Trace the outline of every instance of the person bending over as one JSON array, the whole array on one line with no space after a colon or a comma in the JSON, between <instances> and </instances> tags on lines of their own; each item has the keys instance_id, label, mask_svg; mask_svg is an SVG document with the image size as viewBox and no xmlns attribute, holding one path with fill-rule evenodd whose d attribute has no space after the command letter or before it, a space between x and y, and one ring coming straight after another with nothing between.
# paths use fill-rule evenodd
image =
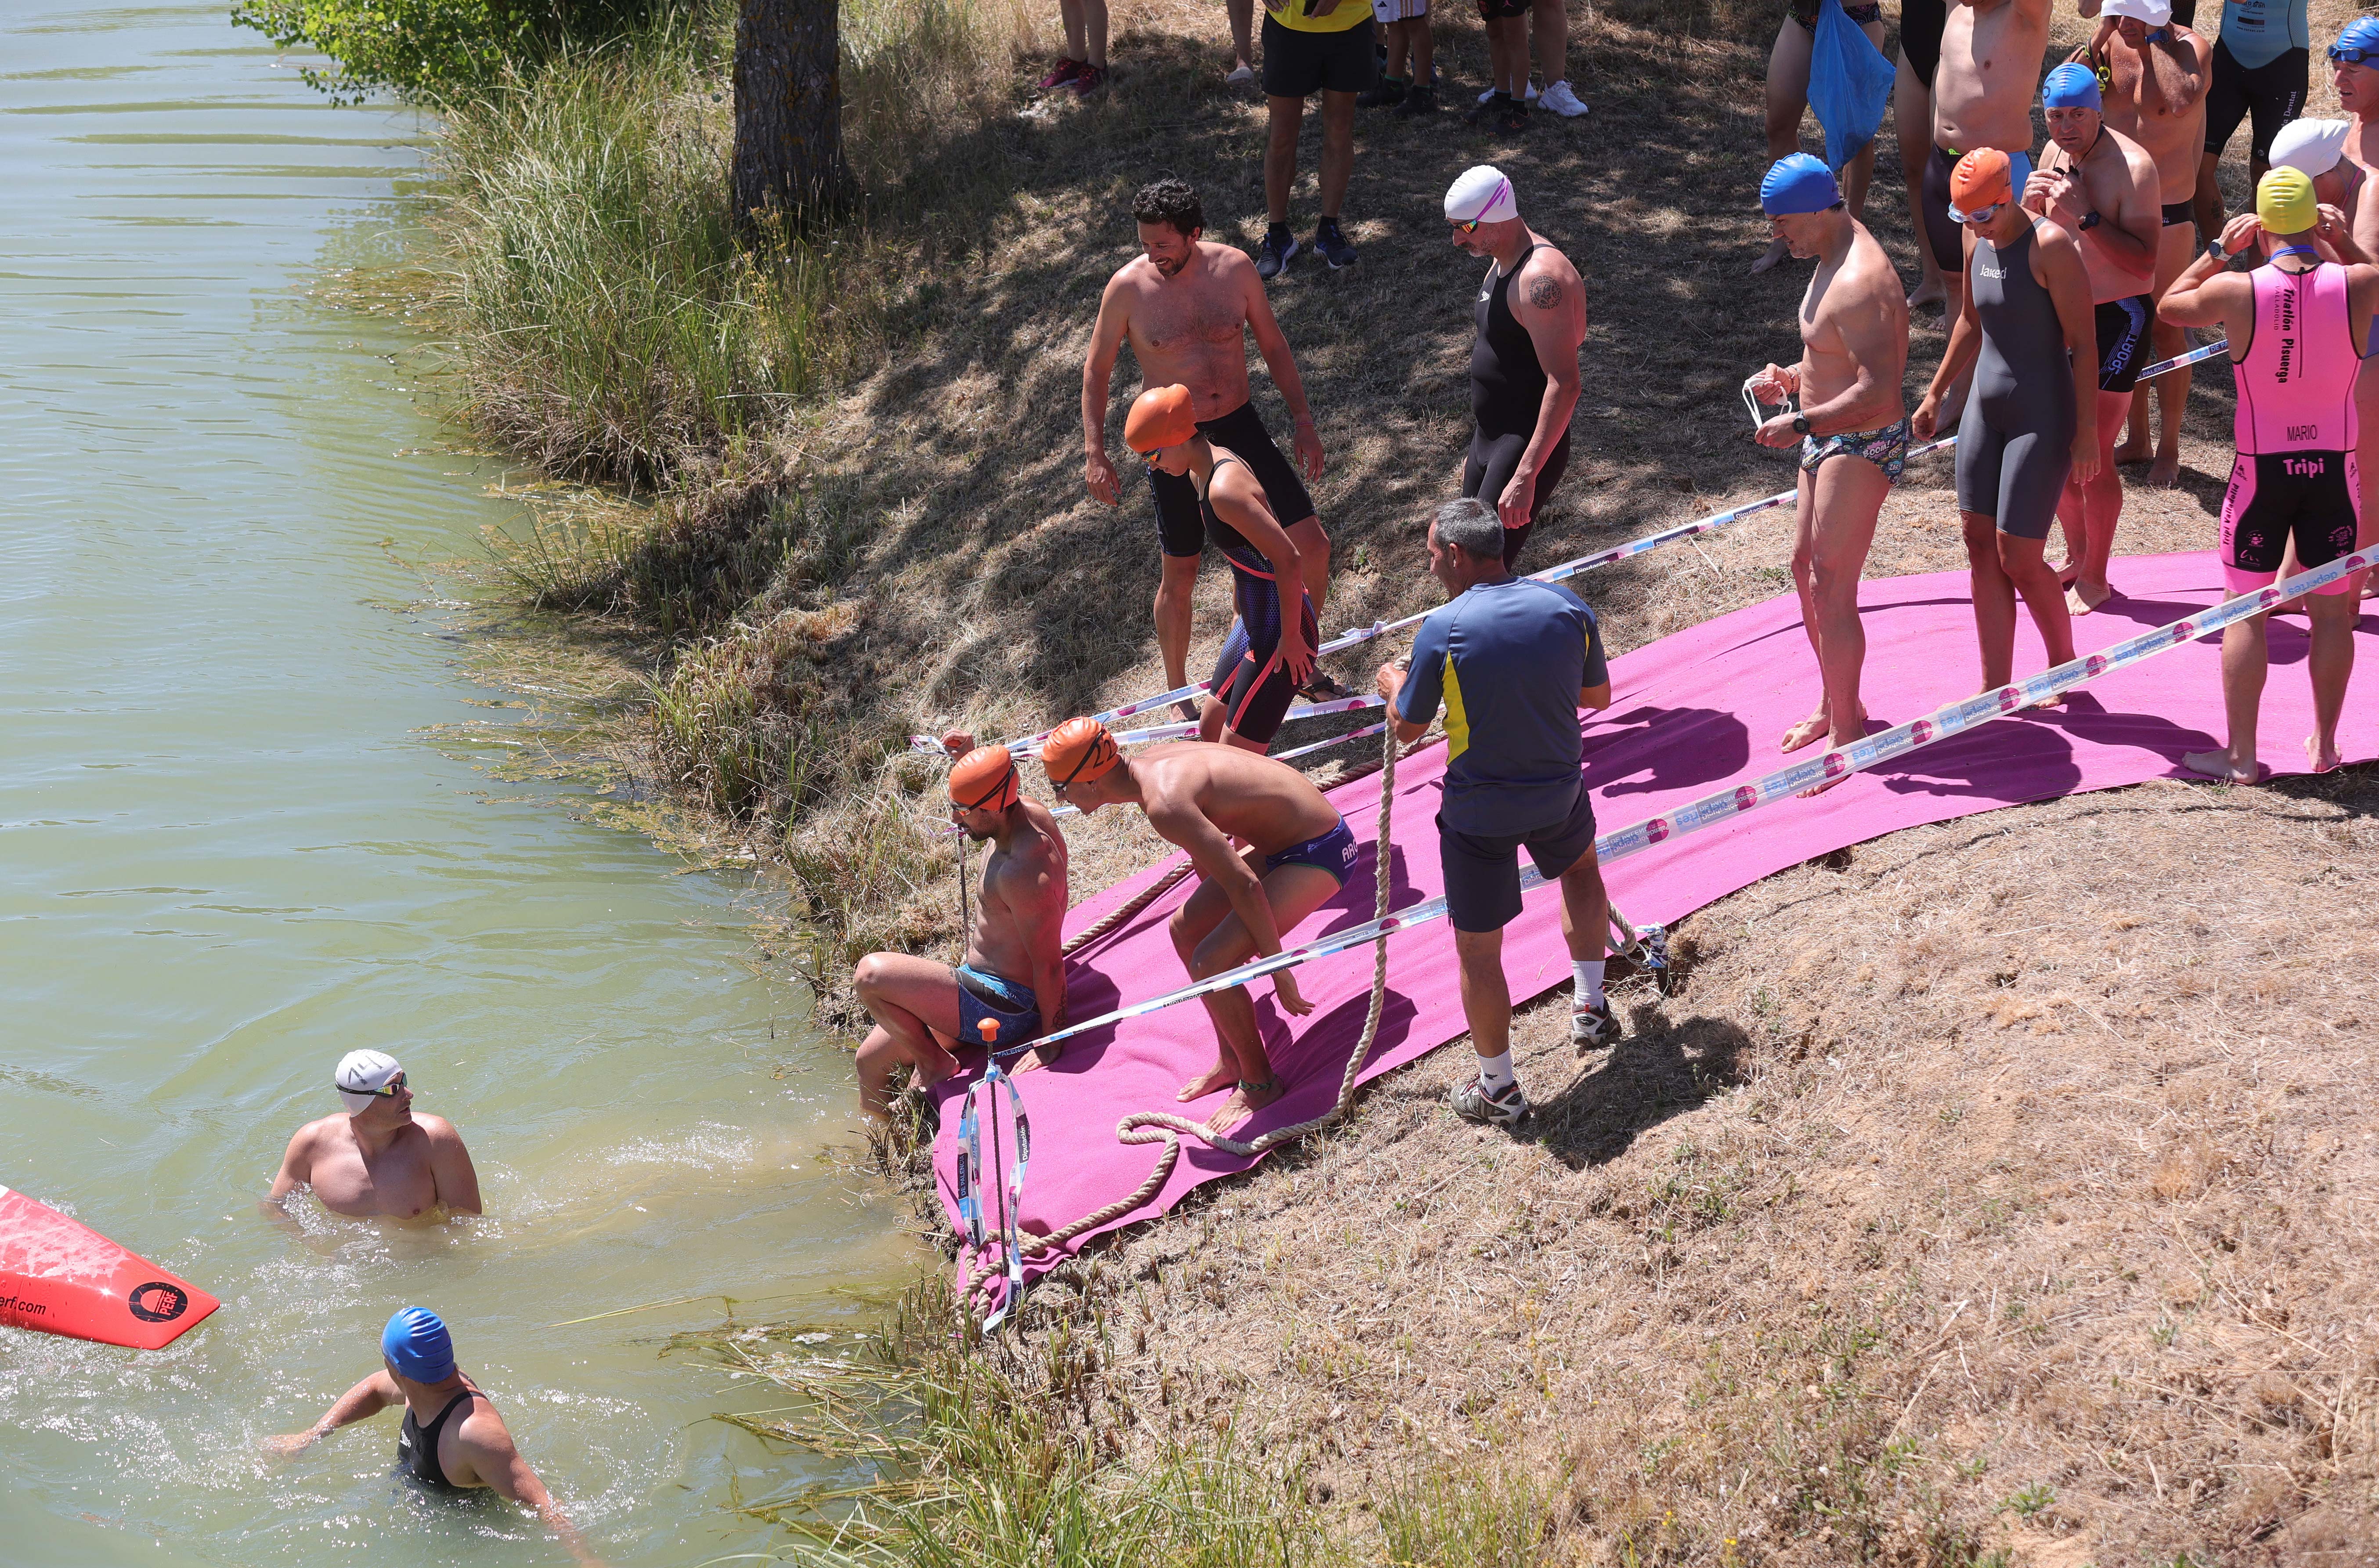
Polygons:
<instances>
[{"instance_id":1,"label":"person bending over","mask_svg":"<svg viewBox=\"0 0 2379 1568\"><path fill-rule=\"evenodd\" d=\"M1126 760L1105 726L1087 717L1069 719L1045 741L1041 757L1054 792L1087 814L1109 804L1139 807L1158 835L1186 851L1202 880L1199 888L1173 917L1169 934L1190 978L1199 981L1281 951L1283 937L1341 889L1359 852L1343 817L1305 775L1282 763L1234 747L1190 742L1159 744ZM1248 990L1239 985L1202 997L1219 1043L1216 1066L1181 1087L1177 1098L1186 1104L1230 1089L1209 1125L1223 1131L1280 1097L1285 1086L1269 1063ZM1312 1011L1288 970L1272 976L1274 999L1286 1013L1302 1016Z\"/></svg>"},{"instance_id":2,"label":"person bending over","mask_svg":"<svg viewBox=\"0 0 2379 1568\"><path fill-rule=\"evenodd\" d=\"M308 1186L328 1211L347 1217L436 1218L481 1212L481 1198L473 1160L455 1128L446 1118L415 1112L407 1074L392 1055L364 1048L345 1055L334 1071L333 1085L346 1111L308 1123L294 1135L264 1201L271 1210L285 1214L287 1200L298 1188Z\"/></svg>"},{"instance_id":3,"label":"person bending over","mask_svg":"<svg viewBox=\"0 0 2379 1568\"><path fill-rule=\"evenodd\" d=\"M380 1338L383 1366L347 1391L307 1431L268 1438L262 1446L269 1459L291 1459L336 1429L371 1418L392 1405L403 1405L405 1413L398 1435L395 1474L424 1492L447 1497L484 1489L534 1512L581 1564L600 1568L598 1561L520 1453L494 1404L456 1366L449 1329L435 1312L418 1306L401 1309L389 1318Z\"/></svg>"},{"instance_id":4,"label":"person bending over","mask_svg":"<svg viewBox=\"0 0 2379 1568\"><path fill-rule=\"evenodd\" d=\"M1848 211L1832 175L1819 158L1796 152L1773 165L1763 182L1760 199L1778 237L1794 257L1817 259L1799 312L1804 356L1793 368L1768 364L1753 387L1769 403L1799 394L1803 407L1766 421L1757 437L1767 447L1800 446L1793 570L1806 631L1819 666L1820 694L1813 713L1783 735L1780 749L1789 752L1822 740L1842 746L1865 734L1866 716L1859 693L1866 642L1858 610L1858 585L1883 502L1903 470L1910 429L1902 390L1907 351L1909 312L1896 271L1878 243Z\"/></svg>"},{"instance_id":5,"label":"person bending over","mask_svg":"<svg viewBox=\"0 0 2379 1568\"><path fill-rule=\"evenodd\" d=\"M1201 737L1262 753L1270 746L1298 689L1309 678L1320 639L1312 601L1299 588L1295 614L1286 610L1279 584L1301 585L1301 562L1295 542L1274 519L1261 484L1245 460L1200 433L1188 388L1174 386L1147 390L1134 402L1126 423L1126 444L1147 458L1153 471L1189 478L1196 487L1205 534L1233 569L1236 620L1219 655L1200 715Z\"/></svg>"},{"instance_id":6,"label":"person bending over","mask_svg":"<svg viewBox=\"0 0 2379 1568\"><path fill-rule=\"evenodd\" d=\"M2216 246L2185 271L2160 308L2180 327L2221 325L2227 334L2237 387L2234 463L2221 516L2220 553L2230 595L2253 592L2273 583L2291 549L2300 571L2324 566L2378 537L2361 511L2355 453L2359 432L2354 392L2379 305L2379 267L2340 263L2329 235L2343 230L2337 216L2320 212L2310 178L2294 167L2269 170L2257 186L2256 212L2233 217ZM2231 783L2259 779L2257 725L2267 669L2266 613L2233 622L2224 630L2222 669L2228 741L2224 750L2187 754L2182 765L2192 772ZM2340 765L2337 729L2352 668L2357 603L2353 573L2307 596L2316 729L2303 742L2312 770L2325 773ZM2244 272L2225 271L2228 256L2243 253L2269 262Z\"/></svg>"},{"instance_id":7,"label":"person bending over","mask_svg":"<svg viewBox=\"0 0 2379 1568\"><path fill-rule=\"evenodd\" d=\"M1477 1074L1452 1092L1451 1107L1467 1119L1508 1126L1525 1119L1531 1108L1513 1069L1509 1043L1511 997L1502 961L1503 930L1523 909L1517 855L1525 846L1540 874L1561 885L1562 929L1574 965L1571 1041L1581 1049L1610 1044L1621 1032L1603 991L1609 907L1595 852L1595 821L1582 775L1583 744L1577 711L1607 707L1612 694L1596 616L1565 587L1512 576L1500 559L1494 514L1474 499L1438 507L1428 533L1429 569L1452 597L1422 621L1407 666L1383 665L1375 679L1401 742L1419 738L1442 705L1447 713L1448 756L1437 821L1445 895L1459 963L1461 1001L1478 1060Z\"/></svg>"},{"instance_id":8,"label":"person bending over","mask_svg":"<svg viewBox=\"0 0 2379 1568\"><path fill-rule=\"evenodd\" d=\"M1325 458L1293 355L1252 268L1237 248L1202 240L1203 210L1194 189L1170 177L1141 187L1132 202L1142 254L1117 270L1105 286L1081 377L1087 489L1101 503L1117 505L1121 487L1107 454L1105 432L1111 376L1121 347L1129 343L1147 388L1179 384L1190 389L1202 432L1230 448L1255 471L1272 512L1296 539L1305 587L1319 612L1327 603L1330 544L1298 474L1319 480ZM1185 686L1193 594L1204 544L1197 491L1188 478L1152 468L1148 478L1157 520L1162 568L1153 612L1168 688ZM1274 444L1250 400L1245 343L1251 337L1294 419L1294 468Z\"/></svg>"},{"instance_id":9,"label":"person bending over","mask_svg":"<svg viewBox=\"0 0 2379 1568\"><path fill-rule=\"evenodd\" d=\"M943 744L960 755L948 782L952 821L973 841L994 844L982 875L979 914L962 961L956 967L893 951L870 953L855 968L852 985L875 1022L856 1055L861 1110L881 1120L889 1118L894 1071L903 1064L912 1068L912 1086L922 1089L960 1071L954 1048L980 1048L1004 1057L1025 1052L1010 1070L1019 1073L1045 1065L1058 1046L1025 1051L1028 1043L1059 1026L1065 1004L1061 925L1069 901L1068 847L1048 809L1022 796L1014 759L1003 746L974 747L970 735L953 734Z\"/></svg>"},{"instance_id":10,"label":"person bending over","mask_svg":"<svg viewBox=\"0 0 2379 1568\"><path fill-rule=\"evenodd\" d=\"M1955 480L1970 571L1985 691L2011 681L2016 600L2027 605L2053 667L2074 657L2071 623L2058 575L2044 560L2044 544L2070 472L2087 483L2100 460L2095 418L2095 336L2086 270L2075 242L2063 229L2016 204L2028 175L2027 160L1989 148L1963 156L1952 173L1952 209L1964 230L1958 313L1942 361L1911 423L1916 440L1933 440L1945 396L1972 369L1974 382L1959 429Z\"/></svg>"},{"instance_id":11,"label":"person bending over","mask_svg":"<svg viewBox=\"0 0 2379 1568\"><path fill-rule=\"evenodd\" d=\"M2149 292L2156 265L2159 226L2156 166L2145 151L2101 118L2099 80L2087 66L2069 62L2049 72L2042 97L2052 141L2021 199L2027 211L2049 219L2076 241L2089 279L2096 329L2095 421L2100 442L2098 470L2086 485L2070 476L2058 506L2068 545L2068 561L2059 577L2069 584L2068 612L2091 613L2110 596L2109 562L2124 495L2112 451L2151 349L2154 301Z\"/></svg>"},{"instance_id":12,"label":"person bending over","mask_svg":"<svg viewBox=\"0 0 2379 1568\"><path fill-rule=\"evenodd\" d=\"M1468 168L1450 187L1443 204L1456 247L1491 263L1474 306L1475 334L1469 368L1474 429L1465 465L1461 494L1488 501L1506 527L1503 563L1511 568L1569 464L1570 425L1580 391L1579 351L1588 325L1582 282L1570 259L1521 220L1509 179L1490 164Z\"/></svg>"}]
</instances>

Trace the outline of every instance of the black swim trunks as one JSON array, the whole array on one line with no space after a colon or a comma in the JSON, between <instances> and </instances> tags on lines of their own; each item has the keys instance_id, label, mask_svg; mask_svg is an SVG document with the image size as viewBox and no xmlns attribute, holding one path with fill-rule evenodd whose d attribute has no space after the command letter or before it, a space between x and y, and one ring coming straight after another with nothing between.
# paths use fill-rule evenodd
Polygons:
<instances>
[{"instance_id":1,"label":"black swim trunks","mask_svg":"<svg viewBox=\"0 0 2379 1568\"><path fill-rule=\"evenodd\" d=\"M2213 48L2211 80L2205 95L2205 151L2219 156L2241 122L2252 115L2251 156L2255 161L2268 163L2272 142L2279 128L2301 115L2309 88L2309 49L2290 48L2263 66L2250 68L2241 65L2219 39Z\"/></svg>"},{"instance_id":2,"label":"black swim trunks","mask_svg":"<svg viewBox=\"0 0 2379 1568\"><path fill-rule=\"evenodd\" d=\"M1946 25L1947 10L1946 0L1903 0L1901 17L1901 42L1911 68L1929 94L1938 62L1941 41Z\"/></svg>"},{"instance_id":3,"label":"black swim trunks","mask_svg":"<svg viewBox=\"0 0 2379 1568\"><path fill-rule=\"evenodd\" d=\"M1950 216L1950 175L1962 154L1936 146L1924 170L1918 212L1937 263L1945 273L1955 274L1963 271L1963 227Z\"/></svg>"},{"instance_id":4,"label":"black swim trunks","mask_svg":"<svg viewBox=\"0 0 2379 1568\"><path fill-rule=\"evenodd\" d=\"M1358 847L1342 814L1330 830L1265 857L1266 873L1289 864L1308 865L1329 874L1342 887L1359 855Z\"/></svg>"},{"instance_id":5,"label":"black swim trunks","mask_svg":"<svg viewBox=\"0 0 2379 1568\"><path fill-rule=\"evenodd\" d=\"M1356 25L1335 31L1310 31L1281 26L1267 10L1262 24L1262 90L1267 97L1302 99L1316 91L1355 93L1370 90L1376 82L1378 66L1374 43L1374 19L1368 14ZM1342 5L1359 4L1366 0L1341 0Z\"/></svg>"},{"instance_id":6,"label":"black swim trunks","mask_svg":"<svg viewBox=\"0 0 2379 1568\"><path fill-rule=\"evenodd\" d=\"M1276 520L1286 529L1316 515L1315 508L1293 464L1274 443L1251 401L1197 426L1200 432L1246 463L1263 488ZM1203 552L1206 532L1194 483L1187 475L1170 476L1152 464L1147 472L1155 504L1162 552L1171 557L1196 557Z\"/></svg>"},{"instance_id":7,"label":"black swim trunks","mask_svg":"<svg viewBox=\"0 0 2379 1568\"><path fill-rule=\"evenodd\" d=\"M1038 999L1030 987L963 963L955 971L959 988L959 1045L983 1047L1003 1055L1038 1037L1042 1031ZM982 1025L988 1019L995 1027L987 1035Z\"/></svg>"},{"instance_id":8,"label":"black swim trunks","mask_svg":"<svg viewBox=\"0 0 2379 1568\"><path fill-rule=\"evenodd\" d=\"M2129 392L2135 389L2141 369L2147 364L2151 346L2150 330L2155 319L2154 302L2148 295L2144 294L2097 305L2095 313L2099 362L2099 391L2111 393Z\"/></svg>"}]
</instances>

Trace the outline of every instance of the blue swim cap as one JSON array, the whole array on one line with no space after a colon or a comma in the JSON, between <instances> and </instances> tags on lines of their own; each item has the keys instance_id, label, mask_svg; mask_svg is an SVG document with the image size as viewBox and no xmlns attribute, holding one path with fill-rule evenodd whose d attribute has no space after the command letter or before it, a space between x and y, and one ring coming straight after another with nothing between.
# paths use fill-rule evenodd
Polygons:
<instances>
[{"instance_id":1,"label":"blue swim cap","mask_svg":"<svg viewBox=\"0 0 2379 1568\"><path fill-rule=\"evenodd\" d=\"M2069 62L2051 71L2045 78L2041 96L2044 107L2062 109L2080 108L2102 110L2102 97L2100 86L2095 72L2081 64Z\"/></svg>"},{"instance_id":2,"label":"blue swim cap","mask_svg":"<svg viewBox=\"0 0 2379 1568\"><path fill-rule=\"evenodd\" d=\"M1821 160L1805 152L1796 152L1777 161L1766 174L1759 189L1762 210L1770 217L1823 211L1843 199L1832 174Z\"/></svg>"},{"instance_id":3,"label":"blue swim cap","mask_svg":"<svg viewBox=\"0 0 2379 1568\"><path fill-rule=\"evenodd\" d=\"M450 1333L440 1316L427 1309L409 1306L393 1313L382 1332L381 1345L383 1355L399 1374L418 1382L435 1384L454 1374L455 1368Z\"/></svg>"},{"instance_id":4,"label":"blue swim cap","mask_svg":"<svg viewBox=\"0 0 2379 1568\"><path fill-rule=\"evenodd\" d=\"M2379 50L2379 18L2366 14L2356 16L2341 29L2334 47L2343 49Z\"/></svg>"}]
</instances>

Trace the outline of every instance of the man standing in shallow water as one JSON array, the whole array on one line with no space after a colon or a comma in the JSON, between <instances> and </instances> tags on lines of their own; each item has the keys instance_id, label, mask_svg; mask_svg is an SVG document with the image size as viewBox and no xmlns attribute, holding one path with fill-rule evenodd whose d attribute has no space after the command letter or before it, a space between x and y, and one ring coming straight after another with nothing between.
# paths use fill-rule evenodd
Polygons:
<instances>
[{"instance_id":1,"label":"man standing in shallow water","mask_svg":"<svg viewBox=\"0 0 2379 1568\"><path fill-rule=\"evenodd\" d=\"M1325 459L1296 363L1251 263L1234 247L1202 240L1202 205L1188 183L1166 177L1141 188L1132 202L1142 254L1117 270L1104 291L1081 379L1087 489L1101 503L1118 504L1121 486L1107 453L1105 432L1111 376L1122 344L1130 343L1146 389L1179 384L1190 392L1201 432L1246 461L1265 490L1273 513L1298 547L1305 588L1318 614L1326 605L1331 545L1298 474L1319 480ZM1153 612L1168 688L1185 686L1193 596L1205 542L1197 490L1187 477L1151 470L1163 564ZM1245 339L1250 334L1295 421L1295 468L1279 453L1250 401Z\"/></svg>"},{"instance_id":2,"label":"man standing in shallow water","mask_svg":"<svg viewBox=\"0 0 2379 1568\"><path fill-rule=\"evenodd\" d=\"M265 1202L284 1212L288 1197L301 1186L309 1186L327 1210L344 1216L416 1218L437 1212L477 1215L482 1208L474 1163L454 1128L443 1117L412 1112L413 1097L404 1068L385 1053L365 1049L348 1053L334 1072L334 1086L347 1110L307 1124L292 1138Z\"/></svg>"},{"instance_id":3,"label":"man standing in shallow water","mask_svg":"<svg viewBox=\"0 0 2379 1568\"><path fill-rule=\"evenodd\" d=\"M1840 747L1864 735L1866 718L1859 692L1865 648L1856 594L1880 508L1904 465L1910 432L1902 389L1907 351L1908 310L1896 271L1878 242L1850 213L1833 176L1819 159L1798 152L1776 162L1762 183L1761 200L1777 237L1794 257L1818 259L1798 313L1805 355L1793 368L1769 364L1752 384L1768 403L1799 394L1803 407L1769 419L1757 433L1761 445L1800 448L1793 573L1805 625L1820 668L1820 695L1813 713L1783 735L1780 750L1789 752L1822 740Z\"/></svg>"}]
</instances>

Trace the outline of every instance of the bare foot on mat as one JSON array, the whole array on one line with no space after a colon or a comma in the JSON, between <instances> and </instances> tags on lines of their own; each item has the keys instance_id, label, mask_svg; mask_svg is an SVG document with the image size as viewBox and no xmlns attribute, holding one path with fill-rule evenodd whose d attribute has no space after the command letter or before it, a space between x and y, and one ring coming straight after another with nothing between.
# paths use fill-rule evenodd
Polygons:
<instances>
[{"instance_id":1,"label":"bare foot on mat","mask_svg":"<svg viewBox=\"0 0 2379 1568\"><path fill-rule=\"evenodd\" d=\"M2242 770L2234 766L2227 750L2185 754L2180 764L2186 771L2197 776L2230 784L2250 784L2258 782L2264 771L2260 765L2253 765Z\"/></svg>"},{"instance_id":2,"label":"bare foot on mat","mask_svg":"<svg viewBox=\"0 0 2379 1568\"><path fill-rule=\"evenodd\" d=\"M1817 711L1787 730L1780 741L1780 752L1792 753L1825 738L1830 730L1830 722L1822 706Z\"/></svg>"},{"instance_id":3,"label":"bare foot on mat","mask_svg":"<svg viewBox=\"0 0 2379 1568\"><path fill-rule=\"evenodd\" d=\"M2150 488L2177 488L2180 472L2180 461L2177 453L2169 454L2158 453L2152 463L2146 482Z\"/></svg>"},{"instance_id":4,"label":"bare foot on mat","mask_svg":"<svg viewBox=\"0 0 2379 1568\"><path fill-rule=\"evenodd\" d=\"M1234 1085L1238 1081L1237 1066L1226 1058L1218 1061L1214 1068L1184 1084L1176 1096L1177 1101L1188 1104Z\"/></svg>"},{"instance_id":5,"label":"bare foot on mat","mask_svg":"<svg viewBox=\"0 0 2379 1568\"><path fill-rule=\"evenodd\" d=\"M2342 765L2342 755L2334 744L2327 747L2320 746L2318 735L2308 735L2302 743L2313 772L2321 774L2335 770Z\"/></svg>"},{"instance_id":6,"label":"bare foot on mat","mask_svg":"<svg viewBox=\"0 0 2379 1568\"><path fill-rule=\"evenodd\" d=\"M2070 614L2083 615L2093 612L2113 597L2110 585L2091 585L2076 577L2069 588L2065 598Z\"/></svg>"}]
</instances>

